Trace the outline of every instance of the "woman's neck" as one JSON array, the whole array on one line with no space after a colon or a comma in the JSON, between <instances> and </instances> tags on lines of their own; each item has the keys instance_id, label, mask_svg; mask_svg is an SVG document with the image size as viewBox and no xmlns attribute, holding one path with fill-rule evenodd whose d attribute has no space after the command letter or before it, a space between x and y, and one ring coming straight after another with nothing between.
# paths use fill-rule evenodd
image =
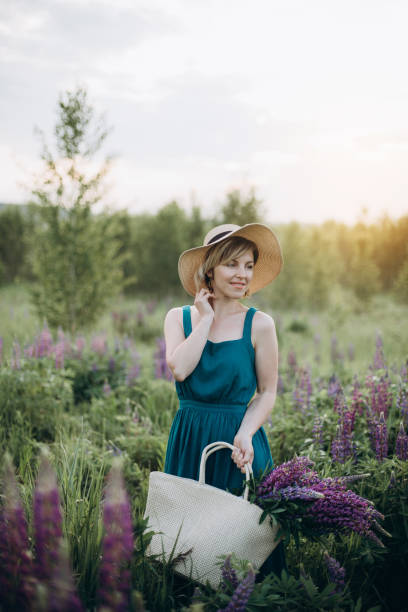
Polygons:
<instances>
[{"instance_id":1,"label":"woman's neck","mask_svg":"<svg viewBox=\"0 0 408 612\"><path fill-rule=\"evenodd\" d=\"M214 310L214 318L217 320L246 310L238 300L224 297L218 297L214 300L212 300L212 306Z\"/></svg>"}]
</instances>

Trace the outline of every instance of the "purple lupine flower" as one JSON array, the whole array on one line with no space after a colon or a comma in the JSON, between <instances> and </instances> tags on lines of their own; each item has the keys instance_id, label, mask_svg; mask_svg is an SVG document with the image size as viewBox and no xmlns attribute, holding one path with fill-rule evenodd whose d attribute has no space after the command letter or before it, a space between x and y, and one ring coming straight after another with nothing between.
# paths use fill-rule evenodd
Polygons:
<instances>
[{"instance_id":1,"label":"purple lupine flower","mask_svg":"<svg viewBox=\"0 0 408 612\"><path fill-rule=\"evenodd\" d=\"M387 368L386 367L384 359L383 348L383 342L381 336L379 332L377 332L376 345L376 349L373 361L373 365L372 366L374 370L383 369Z\"/></svg>"},{"instance_id":2,"label":"purple lupine flower","mask_svg":"<svg viewBox=\"0 0 408 612\"><path fill-rule=\"evenodd\" d=\"M339 380L336 376L337 375L334 375L330 377L330 378L327 392L329 397L335 397L337 394L342 393L342 389L341 384Z\"/></svg>"},{"instance_id":3,"label":"purple lupine flower","mask_svg":"<svg viewBox=\"0 0 408 612\"><path fill-rule=\"evenodd\" d=\"M389 408L392 406L392 394L390 390L390 381L388 375L382 376L379 380L376 376L368 376L366 380L366 384L369 390L370 396L370 406L373 413L379 416L381 412L384 412L386 419L387 417Z\"/></svg>"},{"instance_id":4,"label":"purple lupine flower","mask_svg":"<svg viewBox=\"0 0 408 612\"><path fill-rule=\"evenodd\" d=\"M360 416L363 414L363 410L365 405L365 402L357 376L354 377L353 385L351 403L351 409L354 413L358 413Z\"/></svg>"},{"instance_id":5,"label":"purple lupine flower","mask_svg":"<svg viewBox=\"0 0 408 612\"><path fill-rule=\"evenodd\" d=\"M36 347L35 357L40 358L51 355L53 348L53 340L52 335L50 331L46 325L44 325L43 329L40 333L35 343Z\"/></svg>"},{"instance_id":6,"label":"purple lupine flower","mask_svg":"<svg viewBox=\"0 0 408 612\"><path fill-rule=\"evenodd\" d=\"M304 487L295 485L279 489L270 491L263 495L258 498L258 500L285 500L289 501L294 500L298 500L309 501L318 499L324 497L323 494L308 487Z\"/></svg>"},{"instance_id":7,"label":"purple lupine flower","mask_svg":"<svg viewBox=\"0 0 408 612\"><path fill-rule=\"evenodd\" d=\"M154 355L155 367L155 378L165 378L169 381L173 379L172 373L167 364L166 359L166 347L164 338L157 338L156 342L157 346L157 349Z\"/></svg>"},{"instance_id":8,"label":"purple lupine flower","mask_svg":"<svg viewBox=\"0 0 408 612\"><path fill-rule=\"evenodd\" d=\"M344 410L339 417L336 435L335 439L333 441L331 451L333 460L340 463L345 463L346 460L353 455L353 433L355 412Z\"/></svg>"},{"instance_id":9,"label":"purple lupine flower","mask_svg":"<svg viewBox=\"0 0 408 612\"><path fill-rule=\"evenodd\" d=\"M405 433L404 424L401 420L399 431L396 440L395 450L395 454L397 458L404 461L408 461L408 435Z\"/></svg>"},{"instance_id":10,"label":"purple lupine flower","mask_svg":"<svg viewBox=\"0 0 408 612\"><path fill-rule=\"evenodd\" d=\"M20 345L18 341L14 341L13 344L13 350L11 362L11 368L16 369L20 369L21 367L21 361L20 363L21 355L21 350Z\"/></svg>"},{"instance_id":11,"label":"purple lupine flower","mask_svg":"<svg viewBox=\"0 0 408 612\"><path fill-rule=\"evenodd\" d=\"M240 582L235 590L229 603L226 607L221 610L220 609L216 612L245 612L249 598L252 593L254 587L255 581L255 573L250 565L249 571L246 577Z\"/></svg>"},{"instance_id":12,"label":"purple lupine flower","mask_svg":"<svg viewBox=\"0 0 408 612\"><path fill-rule=\"evenodd\" d=\"M308 471L310 466L314 465L314 462L307 457L295 457L295 458L278 466L265 476L257 488L257 496L261 497L269 492L291 486L299 483L301 476Z\"/></svg>"},{"instance_id":13,"label":"purple lupine flower","mask_svg":"<svg viewBox=\"0 0 408 612\"><path fill-rule=\"evenodd\" d=\"M43 455L40 462L36 486L34 491L33 506L33 520L35 537L36 555L36 571L37 577L41 580L50 580L54 567L59 562L59 553L62 537L62 518L59 495L55 473L45 454Z\"/></svg>"},{"instance_id":14,"label":"purple lupine flower","mask_svg":"<svg viewBox=\"0 0 408 612\"><path fill-rule=\"evenodd\" d=\"M48 604L47 609L51 611L66 612L82 612L84 609L79 599L77 594L69 561L69 551L66 543L63 539L60 544L59 556L58 563L54 566L48 591Z\"/></svg>"},{"instance_id":15,"label":"purple lupine flower","mask_svg":"<svg viewBox=\"0 0 408 612\"><path fill-rule=\"evenodd\" d=\"M222 583L221 587L224 591L228 589L229 586L232 586L234 590L237 588L239 582L236 570L232 567L231 562L231 553L226 556L222 569Z\"/></svg>"},{"instance_id":16,"label":"purple lupine flower","mask_svg":"<svg viewBox=\"0 0 408 612\"><path fill-rule=\"evenodd\" d=\"M328 478L319 480L319 478L311 477L317 481L309 484L310 488L323 493L324 497L315 501L306 510L306 516L310 518L315 526L323 533L331 532L338 533L343 533L351 530L360 535L371 538L375 524L376 519L383 517L377 512L369 501L360 497L351 490L346 490L344 484L337 480Z\"/></svg>"},{"instance_id":17,"label":"purple lupine flower","mask_svg":"<svg viewBox=\"0 0 408 612\"><path fill-rule=\"evenodd\" d=\"M106 340L105 336L101 335L94 335L91 341L91 349L97 354L101 356L102 356L106 353L107 347Z\"/></svg>"},{"instance_id":18,"label":"purple lupine flower","mask_svg":"<svg viewBox=\"0 0 408 612\"><path fill-rule=\"evenodd\" d=\"M108 361L108 369L112 372L116 371L115 370L116 362L112 355Z\"/></svg>"},{"instance_id":19,"label":"purple lupine flower","mask_svg":"<svg viewBox=\"0 0 408 612\"><path fill-rule=\"evenodd\" d=\"M6 454L4 459L5 465L3 483L3 504L0 516L0 589L4 609L28 609L34 586L34 582L32 574L32 558L29 546L26 521L15 475L10 456Z\"/></svg>"},{"instance_id":20,"label":"purple lupine flower","mask_svg":"<svg viewBox=\"0 0 408 612\"><path fill-rule=\"evenodd\" d=\"M408 362L401 366L400 373L401 378L403 383L407 384L408 382Z\"/></svg>"},{"instance_id":21,"label":"purple lupine flower","mask_svg":"<svg viewBox=\"0 0 408 612\"><path fill-rule=\"evenodd\" d=\"M381 462L387 457L388 449L388 435L387 428L383 412L381 412L379 421L377 422L375 432L375 447L376 457L379 462Z\"/></svg>"},{"instance_id":22,"label":"purple lupine flower","mask_svg":"<svg viewBox=\"0 0 408 612\"><path fill-rule=\"evenodd\" d=\"M281 375L279 373L278 377L277 388L277 393L280 394L284 393L285 391L285 387L283 379Z\"/></svg>"},{"instance_id":23,"label":"purple lupine flower","mask_svg":"<svg viewBox=\"0 0 408 612\"><path fill-rule=\"evenodd\" d=\"M321 447L323 446L323 424L321 419L320 416L315 416L314 421L313 429L312 432L314 443L316 446Z\"/></svg>"},{"instance_id":24,"label":"purple lupine flower","mask_svg":"<svg viewBox=\"0 0 408 612\"><path fill-rule=\"evenodd\" d=\"M129 609L129 601L131 584L129 567L133 550L133 540L130 502L125 488L124 481L119 462L116 458L108 475L104 498L103 516L104 532L102 547L102 558L100 568L100 583L98 595L100 607L114 610L118 612L124 612Z\"/></svg>"},{"instance_id":25,"label":"purple lupine flower","mask_svg":"<svg viewBox=\"0 0 408 612\"><path fill-rule=\"evenodd\" d=\"M343 593L345 586L345 570L336 559L330 557L326 550L324 554L324 558L328 571L330 580L335 586L335 593Z\"/></svg>"},{"instance_id":26,"label":"purple lupine flower","mask_svg":"<svg viewBox=\"0 0 408 612\"><path fill-rule=\"evenodd\" d=\"M308 369L299 368L298 373L299 375L296 382L296 386L293 392L293 398L295 406L303 413L309 411L310 407L310 400L312 392L310 373Z\"/></svg>"}]
</instances>

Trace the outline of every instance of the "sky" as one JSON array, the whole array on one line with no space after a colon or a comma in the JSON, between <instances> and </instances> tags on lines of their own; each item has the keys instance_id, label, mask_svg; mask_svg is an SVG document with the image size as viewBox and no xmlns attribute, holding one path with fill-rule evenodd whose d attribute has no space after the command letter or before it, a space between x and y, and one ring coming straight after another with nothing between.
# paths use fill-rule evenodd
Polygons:
<instances>
[{"instance_id":1,"label":"sky","mask_svg":"<svg viewBox=\"0 0 408 612\"><path fill-rule=\"evenodd\" d=\"M109 176L110 191L106 201L111 207L135 213L157 210L174 199L187 210L199 204L207 215L217 210L230 190L239 189L245 196L252 188L263 204L266 220L272 224L293 221L318 224L328 219L354 223L365 208L368 219L375 220L386 213L394 219L408 213L408 81L406 73L408 2L401 0L0 0L0 202L23 203L27 198L31 174L40 171L40 144L33 127L40 127L52 145L58 95L79 85L85 86L97 113L103 113L112 129L103 152L115 157Z\"/></svg>"}]
</instances>

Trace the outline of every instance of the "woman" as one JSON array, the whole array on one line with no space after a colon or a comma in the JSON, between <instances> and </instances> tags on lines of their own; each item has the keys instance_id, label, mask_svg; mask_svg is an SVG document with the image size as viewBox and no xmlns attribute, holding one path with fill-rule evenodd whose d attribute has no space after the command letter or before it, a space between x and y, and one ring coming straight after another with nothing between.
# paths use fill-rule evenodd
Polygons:
<instances>
[{"instance_id":1,"label":"woman","mask_svg":"<svg viewBox=\"0 0 408 612\"><path fill-rule=\"evenodd\" d=\"M253 222L242 227L230 224L214 227L205 237L203 246L190 249L182 253L179 260L179 274L183 287L194 298L194 306L170 309L165 318L166 361L175 378L180 407L174 419L169 436L164 472L198 480L201 452L207 444L219 440L230 442L236 447L232 453L226 449L213 453L207 461L206 482L221 489L237 492L242 490L246 463L250 463L256 476L274 464L263 426L272 411L276 396L278 360L277 340L273 319L261 311L243 306L240 301L244 297L254 293L269 283L279 274L282 264L282 256L278 240L270 228ZM271 571L279 573L284 566L283 548L280 544L260 569L260 577Z\"/></svg>"}]
</instances>

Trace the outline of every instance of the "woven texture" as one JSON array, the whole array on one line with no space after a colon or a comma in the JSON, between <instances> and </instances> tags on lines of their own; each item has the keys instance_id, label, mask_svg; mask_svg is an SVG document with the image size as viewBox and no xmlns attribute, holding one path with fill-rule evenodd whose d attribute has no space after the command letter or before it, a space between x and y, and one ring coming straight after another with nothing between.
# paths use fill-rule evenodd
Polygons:
<instances>
[{"instance_id":1,"label":"woven texture","mask_svg":"<svg viewBox=\"0 0 408 612\"><path fill-rule=\"evenodd\" d=\"M216 232L225 227L230 229L230 236L240 236L255 242L259 250L259 258L254 268L253 277L250 284L250 293L253 294L264 287L273 280L279 274L283 264L282 251L277 237L269 227L263 224L257 223L251 223L241 227L233 225L217 226ZM183 286L187 293L194 297L196 293L196 288L194 282L194 274L199 265L203 263L207 250L213 245L228 237L230 237L225 235L223 239L217 240L213 243L189 249L185 251L180 255L178 263L178 270L180 279ZM212 229L206 236L205 241L211 240Z\"/></svg>"},{"instance_id":2,"label":"woven texture","mask_svg":"<svg viewBox=\"0 0 408 612\"><path fill-rule=\"evenodd\" d=\"M218 488L190 479L159 472L151 472L145 517L149 517L148 529L155 532L147 552L151 555L163 555L167 561L171 555L192 552L175 566L177 572L203 583L208 580L213 587L217 587L221 577L220 567L216 565L218 556L234 552L238 558L249 560L255 569L259 568L279 542L276 538L277 528L273 530L267 518L261 525L259 521L262 511L259 507Z\"/></svg>"}]
</instances>

